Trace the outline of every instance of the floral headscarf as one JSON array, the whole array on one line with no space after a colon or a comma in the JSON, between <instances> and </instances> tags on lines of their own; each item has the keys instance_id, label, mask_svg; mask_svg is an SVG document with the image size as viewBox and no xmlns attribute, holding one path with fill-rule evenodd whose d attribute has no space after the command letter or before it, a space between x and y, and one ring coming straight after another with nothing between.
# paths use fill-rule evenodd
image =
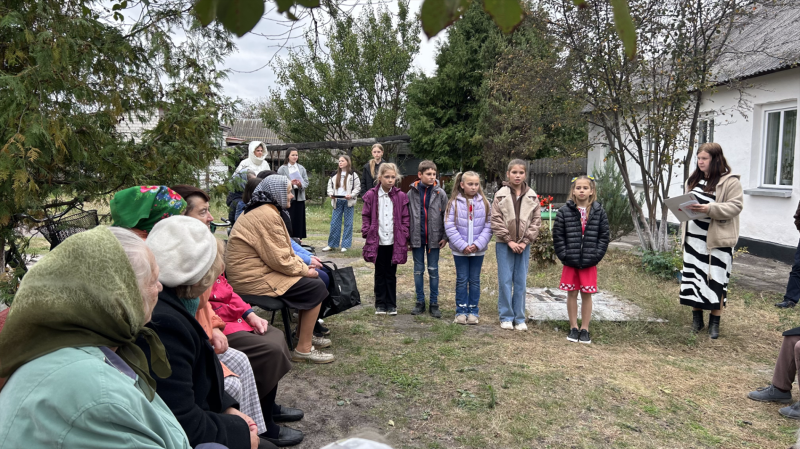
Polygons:
<instances>
[{"instance_id":1,"label":"floral headscarf","mask_svg":"<svg viewBox=\"0 0 800 449\"><path fill-rule=\"evenodd\" d=\"M186 201L176 192L165 186L136 186L117 192L110 203L111 213L114 226L145 231L149 232L157 222L170 216L183 214L187 206Z\"/></svg>"}]
</instances>

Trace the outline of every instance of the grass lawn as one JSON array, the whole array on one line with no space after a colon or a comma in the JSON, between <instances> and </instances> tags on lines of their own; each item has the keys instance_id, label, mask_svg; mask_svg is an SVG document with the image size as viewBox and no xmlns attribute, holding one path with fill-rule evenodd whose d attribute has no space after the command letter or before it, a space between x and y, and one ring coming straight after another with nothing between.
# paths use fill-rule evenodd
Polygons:
<instances>
[{"instance_id":1,"label":"grass lawn","mask_svg":"<svg viewBox=\"0 0 800 449\"><path fill-rule=\"evenodd\" d=\"M712 342L704 332L695 337L690 334L691 309L678 304L678 284L650 277L638 269L638 259L628 252L611 250L599 268L599 286L635 303L654 316L667 319L669 323L592 323L592 346L566 342L567 322L530 323L529 332L501 331L498 320L496 262L493 245L486 255L482 278L481 325L465 327L451 324L454 314L455 271L450 249L443 250L440 261L440 303L444 318L411 317L414 300L412 261L398 268L398 317L374 316L373 266L361 260L360 215L356 212L354 247L344 255L337 253L330 256L350 262L356 273L363 305L325 321L332 330L332 351L338 358L333 364L318 366L297 364L283 383L279 399L305 408L308 422L297 426L308 434L301 448L314 448L368 426L386 435L395 448L579 448L614 447L645 448L785 448L792 444L798 423L779 417L777 404L757 403L746 398L746 392L769 383L781 339L780 332L796 325L794 310L779 311L771 305L780 295L745 291L732 284L729 305L722 318L720 339ZM308 206L308 243L319 248L325 246L330 218L330 205ZM528 286L557 286L561 265L542 269L530 268Z\"/></svg>"}]
</instances>

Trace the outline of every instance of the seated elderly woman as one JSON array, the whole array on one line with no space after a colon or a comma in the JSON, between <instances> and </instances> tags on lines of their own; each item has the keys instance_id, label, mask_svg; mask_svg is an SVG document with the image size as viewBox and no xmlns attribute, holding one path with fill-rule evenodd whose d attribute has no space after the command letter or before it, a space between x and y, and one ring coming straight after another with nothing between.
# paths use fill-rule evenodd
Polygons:
<instances>
[{"instance_id":1,"label":"seated elderly woman","mask_svg":"<svg viewBox=\"0 0 800 449\"><path fill-rule=\"evenodd\" d=\"M138 336L152 355L152 371L158 377L170 377L171 368L158 335L143 326L149 321L162 286L158 281L158 269L152 254L141 239L129 231L117 228L99 227L70 237L34 265L23 279L0 337L0 374L11 377L0 393L0 446L11 448L147 448L189 448L189 442L178 421L156 392L147 357L135 342Z\"/></svg>"},{"instance_id":2,"label":"seated elderly woman","mask_svg":"<svg viewBox=\"0 0 800 449\"><path fill-rule=\"evenodd\" d=\"M247 355L237 350L228 348L227 338L223 332L226 323L216 315L208 301L210 294L210 290L202 294L194 317L204 330L220 361L223 370L225 391L233 397L240 405L240 410L254 420L260 434L268 431L259 401L255 377ZM188 203L176 192L165 186L135 186L116 193L110 203L110 207L114 226L130 229L145 240L151 229L161 220L168 217L181 214L188 209Z\"/></svg>"},{"instance_id":3,"label":"seated elderly woman","mask_svg":"<svg viewBox=\"0 0 800 449\"><path fill-rule=\"evenodd\" d=\"M223 274L221 274L208 293L210 303L216 314L225 321L226 325L223 331L231 347L243 352L248 356L254 372L260 404L267 430L260 435L280 447L299 444L304 438L303 432L284 426L278 426L275 421L282 422L297 421L303 418L304 414L301 410L275 404L279 382L291 368L290 354L282 332L257 315L250 306L234 293ZM187 203L186 216L195 218L208 227L213 218L209 210L209 196L201 189L188 185L176 185L171 188L181 195ZM224 246L220 250L224 255Z\"/></svg>"},{"instance_id":4,"label":"seated elderly woman","mask_svg":"<svg viewBox=\"0 0 800 449\"><path fill-rule=\"evenodd\" d=\"M292 198L290 181L285 176L275 175L263 180L255 190L244 212L232 229L225 258L229 283L239 295L258 295L278 297L289 306L300 311L298 335L299 341L291 356L294 361L306 361L314 363L331 363L335 356L320 351L314 347L318 343L320 347L330 345L330 340L313 336L314 324L317 320L321 303L328 294L327 289L314 268L310 268L292 249L288 232L280 214L281 209L288 207Z\"/></svg>"},{"instance_id":5,"label":"seated elderly woman","mask_svg":"<svg viewBox=\"0 0 800 449\"><path fill-rule=\"evenodd\" d=\"M153 319L147 326L154 330L162 341L172 368L172 376L156 380L156 390L178 419L192 444L213 442L225 445L232 449L255 449L259 447L275 447L270 442L259 438L257 426L250 417L237 410L238 404L224 389L222 368L204 330L194 317L200 300L199 296L211 286L222 271L222 257L218 255L216 238L197 220L183 216L175 216L160 221L151 229L146 242L160 267L159 280L164 287L153 311ZM145 343L140 339L137 344Z\"/></svg>"}]
</instances>

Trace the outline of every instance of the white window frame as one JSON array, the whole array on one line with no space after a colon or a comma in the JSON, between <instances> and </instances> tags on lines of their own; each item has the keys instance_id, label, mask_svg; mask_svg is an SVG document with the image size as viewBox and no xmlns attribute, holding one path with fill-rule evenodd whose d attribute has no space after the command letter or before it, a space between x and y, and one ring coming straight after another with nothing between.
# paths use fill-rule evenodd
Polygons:
<instances>
[{"instance_id":1,"label":"white window frame","mask_svg":"<svg viewBox=\"0 0 800 449\"><path fill-rule=\"evenodd\" d=\"M793 174L792 184L788 185L784 185L780 184L781 178L780 162L782 158L783 142L784 118L786 111L799 111L797 106L783 107L763 110L762 133L761 146L760 150L761 158L761 164L759 178L760 182L760 186L773 189L792 189L795 181ZM768 184L765 179L766 175L767 144L768 138L769 114L780 112L778 135L778 153L776 159L777 165L776 180L777 184ZM794 151L795 155L798 149L795 144ZM792 162L796 164L796 156Z\"/></svg>"},{"instance_id":2,"label":"white window frame","mask_svg":"<svg viewBox=\"0 0 800 449\"><path fill-rule=\"evenodd\" d=\"M698 126L697 140L698 146L704 143L714 142L714 132L715 130L714 117L709 116L709 117L700 119Z\"/></svg>"}]
</instances>

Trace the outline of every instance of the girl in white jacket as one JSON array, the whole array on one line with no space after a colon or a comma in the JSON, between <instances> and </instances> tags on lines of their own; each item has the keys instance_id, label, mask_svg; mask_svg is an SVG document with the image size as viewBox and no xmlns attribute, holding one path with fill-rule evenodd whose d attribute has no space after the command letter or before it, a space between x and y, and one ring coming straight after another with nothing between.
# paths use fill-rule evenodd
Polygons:
<instances>
[{"instance_id":1,"label":"girl in white jacket","mask_svg":"<svg viewBox=\"0 0 800 449\"><path fill-rule=\"evenodd\" d=\"M335 175L330 178L327 189L327 193L330 198L333 209L328 244L322 251L329 251L333 248L338 247L341 237L341 251L344 252L352 245L353 223L354 207L360 191L360 181L358 175L353 171L350 157L342 154L338 161L338 169Z\"/></svg>"}]
</instances>

